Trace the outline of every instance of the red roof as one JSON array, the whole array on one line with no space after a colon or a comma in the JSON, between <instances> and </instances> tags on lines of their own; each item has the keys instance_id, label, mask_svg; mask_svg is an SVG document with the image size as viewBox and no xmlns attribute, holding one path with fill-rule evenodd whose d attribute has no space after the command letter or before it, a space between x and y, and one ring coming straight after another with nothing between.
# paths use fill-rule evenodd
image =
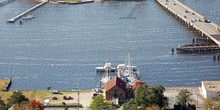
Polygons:
<instances>
[{"instance_id":1,"label":"red roof","mask_svg":"<svg viewBox=\"0 0 220 110\"><path fill-rule=\"evenodd\" d=\"M141 81L138 80L134 82L132 86L134 87L132 87L133 89L134 90L137 86L145 84L146 83L144 83Z\"/></svg>"},{"instance_id":2,"label":"red roof","mask_svg":"<svg viewBox=\"0 0 220 110\"><path fill-rule=\"evenodd\" d=\"M106 83L105 93L106 92L110 90L110 89L116 86L117 86L122 89L126 91L126 83L122 80L116 76L117 77L112 78L111 80Z\"/></svg>"}]
</instances>

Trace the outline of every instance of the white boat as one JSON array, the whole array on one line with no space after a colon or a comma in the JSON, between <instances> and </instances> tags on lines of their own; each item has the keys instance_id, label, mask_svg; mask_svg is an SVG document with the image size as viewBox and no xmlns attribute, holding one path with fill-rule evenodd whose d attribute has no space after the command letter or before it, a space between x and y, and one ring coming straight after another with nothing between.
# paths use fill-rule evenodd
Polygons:
<instances>
[{"instance_id":1,"label":"white boat","mask_svg":"<svg viewBox=\"0 0 220 110\"><path fill-rule=\"evenodd\" d=\"M21 18L23 19L21 20L30 20L34 18L34 15L30 14Z\"/></svg>"},{"instance_id":2,"label":"white boat","mask_svg":"<svg viewBox=\"0 0 220 110\"><path fill-rule=\"evenodd\" d=\"M103 76L100 80L101 85L103 88L108 81L116 76L120 78L126 83L131 86L132 86L133 83L137 80L139 80L139 71L140 70L136 69L136 66L131 64L130 55L131 54L128 54L128 58L126 63L124 64L119 64L117 67L117 74L111 74L107 71L105 72Z\"/></svg>"},{"instance_id":3,"label":"white boat","mask_svg":"<svg viewBox=\"0 0 220 110\"><path fill-rule=\"evenodd\" d=\"M117 67L117 76L122 79L122 80L130 85L131 85L137 80L139 80L139 71L140 70L136 69L136 66L132 64L131 63L130 54L129 52L126 64L119 64Z\"/></svg>"},{"instance_id":4,"label":"white boat","mask_svg":"<svg viewBox=\"0 0 220 110\"><path fill-rule=\"evenodd\" d=\"M97 67L95 68L97 73L105 73L106 71L111 72L115 72L115 68L113 68L111 67L111 63L104 63L106 64L102 67Z\"/></svg>"}]
</instances>

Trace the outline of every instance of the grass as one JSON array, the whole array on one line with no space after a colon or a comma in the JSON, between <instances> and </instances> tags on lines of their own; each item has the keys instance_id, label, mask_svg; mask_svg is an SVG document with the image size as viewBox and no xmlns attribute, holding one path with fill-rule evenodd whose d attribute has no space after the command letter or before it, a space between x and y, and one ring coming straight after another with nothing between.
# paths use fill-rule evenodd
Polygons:
<instances>
[{"instance_id":1,"label":"grass","mask_svg":"<svg viewBox=\"0 0 220 110\"><path fill-rule=\"evenodd\" d=\"M9 84L11 80L9 79L5 80L0 80L0 90L2 91L6 91Z\"/></svg>"}]
</instances>

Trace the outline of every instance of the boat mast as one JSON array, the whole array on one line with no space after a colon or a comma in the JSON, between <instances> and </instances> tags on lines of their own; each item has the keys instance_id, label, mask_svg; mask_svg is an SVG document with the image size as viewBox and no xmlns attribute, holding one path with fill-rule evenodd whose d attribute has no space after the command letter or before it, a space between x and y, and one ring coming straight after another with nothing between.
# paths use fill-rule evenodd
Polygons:
<instances>
[{"instance_id":1,"label":"boat mast","mask_svg":"<svg viewBox=\"0 0 220 110\"><path fill-rule=\"evenodd\" d=\"M131 62L130 57L130 53L128 53L128 60L127 58L128 62L127 66L128 68L128 73L130 77L131 72L130 68L131 70Z\"/></svg>"}]
</instances>

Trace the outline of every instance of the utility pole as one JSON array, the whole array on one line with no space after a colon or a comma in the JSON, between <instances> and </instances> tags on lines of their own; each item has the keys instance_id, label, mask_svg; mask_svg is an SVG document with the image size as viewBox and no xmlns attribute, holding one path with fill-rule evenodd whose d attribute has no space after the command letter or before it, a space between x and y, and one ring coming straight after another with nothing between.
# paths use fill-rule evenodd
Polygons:
<instances>
[{"instance_id":1,"label":"utility pole","mask_svg":"<svg viewBox=\"0 0 220 110\"><path fill-rule=\"evenodd\" d=\"M78 93L77 91L78 99L78 110L79 110L80 97L79 84L79 78L77 81L77 85Z\"/></svg>"},{"instance_id":2,"label":"utility pole","mask_svg":"<svg viewBox=\"0 0 220 110\"><path fill-rule=\"evenodd\" d=\"M80 105L79 107L80 100L80 96L79 98L80 95L80 92L78 91L77 95L78 93L78 110L79 110Z\"/></svg>"}]
</instances>

